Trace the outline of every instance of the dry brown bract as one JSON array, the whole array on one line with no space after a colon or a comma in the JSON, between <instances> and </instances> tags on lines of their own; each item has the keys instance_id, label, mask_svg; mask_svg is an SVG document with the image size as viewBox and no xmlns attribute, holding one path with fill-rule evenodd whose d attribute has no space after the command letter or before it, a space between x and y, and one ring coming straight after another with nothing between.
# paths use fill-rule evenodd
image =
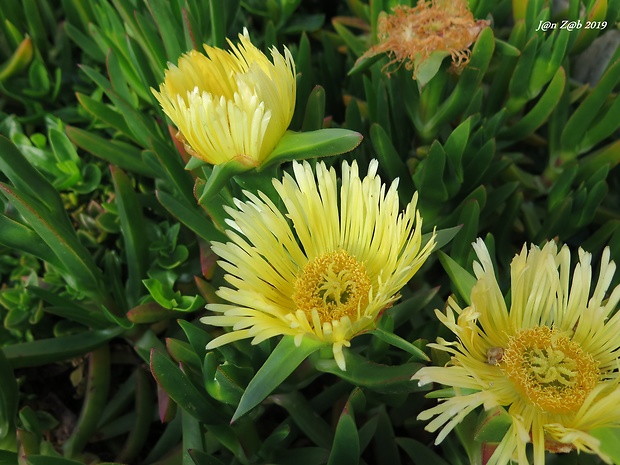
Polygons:
<instances>
[{"instance_id":1,"label":"dry brown bract","mask_svg":"<svg viewBox=\"0 0 620 465\"><path fill-rule=\"evenodd\" d=\"M476 39L481 30L489 25L489 21L483 20L476 21L468 9L466 0L449 1L443 0L433 0L429 2L421 0L416 7L401 5L395 7L392 14L384 14L379 18L378 29L379 43L366 52L365 57L369 57L386 52L392 60L382 69L388 75L390 66L396 63L400 66L403 62L408 70L413 69L413 79L417 78L417 69L435 52L445 52L451 55L453 70L458 72L468 63L470 54L469 47Z\"/></svg>"}]
</instances>

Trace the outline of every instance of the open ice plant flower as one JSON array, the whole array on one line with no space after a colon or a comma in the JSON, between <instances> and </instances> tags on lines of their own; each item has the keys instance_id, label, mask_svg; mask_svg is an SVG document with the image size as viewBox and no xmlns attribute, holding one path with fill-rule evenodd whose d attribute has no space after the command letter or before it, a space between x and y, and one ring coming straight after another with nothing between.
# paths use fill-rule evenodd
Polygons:
<instances>
[{"instance_id":1,"label":"open ice plant flower","mask_svg":"<svg viewBox=\"0 0 620 465\"><path fill-rule=\"evenodd\" d=\"M441 399L438 405L421 413L419 419L432 421L426 426L429 431L441 430L436 439L437 444L471 411L482 405L487 409L497 406L506 407L512 421L510 428L488 461L488 465L515 463L528 465L527 442L532 444L533 464L541 465L545 463L545 451L564 452L575 450L599 454L604 460L610 461L601 451L599 441L589 433L594 428L620 426L620 397L618 363L618 350L620 346L620 313L614 313L620 297L620 287L615 288L607 300L606 293L616 268L607 249L603 252L598 280L592 292L591 255L581 250L571 279L570 251L565 245L558 251L555 242L548 242L542 249L532 246L528 252L525 246L511 263L510 309L506 304L495 277L492 261L484 243L480 238L474 245L479 261L473 264L477 282L471 291L471 305L463 309L451 298L444 313L436 310L437 318L458 337L456 343L440 339L430 346L451 353L451 362L446 367L424 367L413 376L422 384L434 382L455 388L455 396Z\"/></svg>"},{"instance_id":2,"label":"open ice plant flower","mask_svg":"<svg viewBox=\"0 0 620 465\"><path fill-rule=\"evenodd\" d=\"M287 129L294 112L296 91L295 66L290 52L285 47L283 56L275 47L271 49L272 62L251 43L247 30L239 36L240 44L236 46L229 41L231 52L205 45L206 55L194 50L179 58L178 66L170 65L159 91L152 90L167 116L172 120L179 130L177 137L184 142L188 153L210 164L220 164L234 159L249 167L258 166L268 157Z\"/></svg>"},{"instance_id":3,"label":"open ice plant flower","mask_svg":"<svg viewBox=\"0 0 620 465\"><path fill-rule=\"evenodd\" d=\"M343 163L340 188L335 170L326 168L324 163L317 164L315 177L308 163L293 163L294 177L286 173L282 181L273 179L273 183L284 207L284 213L263 193L256 195L246 192L249 201L235 200L236 209L227 208L230 243L214 243L213 249L223 260L219 262L227 273L226 280L232 287L221 287L217 294L230 304L211 304L206 308L220 315L202 317L201 322L211 325L232 327L232 331L215 338L206 348L211 349L236 340L251 338L254 344L277 335L292 335L298 347L305 336L332 344L335 361L342 370L346 368L342 350L356 335L373 328L380 313L399 298L399 291L412 277L425 261L434 247L434 237L423 246L421 232L422 220L416 208L417 193L403 212L399 212L397 180L387 190L377 174L378 162L374 159L370 164L367 176L360 180L357 163Z\"/></svg>"}]
</instances>

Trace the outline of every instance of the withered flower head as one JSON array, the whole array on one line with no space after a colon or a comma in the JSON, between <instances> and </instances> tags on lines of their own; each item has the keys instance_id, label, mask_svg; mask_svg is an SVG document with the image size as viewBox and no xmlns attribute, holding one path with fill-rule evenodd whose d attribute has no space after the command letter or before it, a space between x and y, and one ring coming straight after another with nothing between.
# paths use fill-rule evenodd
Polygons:
<instances>
[{"instance_id":1,"label":"withered flower head","mask_svg":"<svg viewBox=\"0 0 620 465\"><path fill-rule=\"evenodd\" d=\"M414 7L399 5L394 8L392 14L383 14L379 19L377 36L380 42L367 51L364 57L371 57L384 52L392 59L382 70L389 74L391 65L404 63L407 70L413 69L413 78L417 79L419 68L435 53L440 54L440 58L450 55L452 59L452 69L458 73L468 62L470 54L469 47L476 39L481 30L489 25L489 21L483 20L476 21L468 8L467 0L448 1L444 0L421 1Z\"/></svg>"}]
</instances>

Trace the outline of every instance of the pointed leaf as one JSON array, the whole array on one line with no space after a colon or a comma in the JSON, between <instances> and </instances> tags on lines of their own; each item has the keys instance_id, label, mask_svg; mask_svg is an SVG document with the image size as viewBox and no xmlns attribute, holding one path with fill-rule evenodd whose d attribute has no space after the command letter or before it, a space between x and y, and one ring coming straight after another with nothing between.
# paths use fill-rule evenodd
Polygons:
<instances>
[{"instance_id":1,"label":"pointed leaf","mask_svg":"<svg viewBox=\"0 0 620 465\"><path fill-rule=\"evenodd\" d=\"M246 163L245 159L241 157L236 157L228 161L214 166L210 175L207 180L206 184L199 199L199 203L203 204L219 194L222 189L228 186L229 183L234 176L244 173L254 168L254 167Z\"/></svg>"},{"instance_id":2,"label":"pointed leaf","mask_svg":"<svg viewBox=\"0 0 620 465\"><path fill-rule=\"evenodd\" d=\"M582 143L582 139L603 106L606 100L620 80L620 58L615 63L610 66L590 94L583 100L579 106L572 114L564 127L560 140L562 145L562 157L566 160L573 158L577 148Z\"/></svg>"},{"instance_id":3,"label":"pointed leaf","mask_svg":"<svg viewBox=\"0 0 620 465\"><path fill-rule=\"evenodd\" d=\"M440 251L436 253L444 269L448 274L459 295L468 305L471 304L470 295L471 297L471 291L476 282L476 278L473 276L463 268L455 261L446 254Z\"/></svg>"},{"instance_id":4,"label":"pointed leaf","mask_svg":"<svg viewBox=\"0 0 620 465\"><path fill-rule=\"evenodd\" d=\"M319 341L308 337L303 338L299 347L295 345L294 338L290 336L284 336L264 364L258 371L247 387L235 412L232 420L233 422L258 405L282 383L308 356L327 344L323 341Z\"/></svg>"},{"instance_id":5,"label":"pointed leaf","mask_svg":"<svg viewBox=\"0 0 620 465\"><path fill-rule=\"evenodd\" d=\"M393 394L402 394L421 390L418 384L410 380L411 376L424 365L413 362L395 366L390 366L371 362L351 350L343 350L346 364L346 371L342 371L333 359L318 359L313 361L315 367L320 371L333 374L357 386L366 388L380 393Z\"/></svg>"},{"instance_id":6,"label":"pointed leaf","mask_svg":"<svg viewBox=\"0 0 620 465\"><path fill-rule=\"evenodd\" d=\"M373 147L381 163L381 167L386 170L391 179L399 178L399 187L398 191L401 202L408 203L412 197L415 189L412 177L407 166L401 158L393 144L391 139L385 130L378 123L372 123L370 130L370 136Z\"/></svg>"},{"instance_id":7,"label":"pointed leaf","mask_svg":"<svg viewBox=\"0 0 620 465\"><path fill-rule=\"evenodd\" d=\"M430 240L433 235L435 236L435 244L433 248L433 252L439 250L444 246L448 244L459 232L464 225L460 225L456 226L435 231L432 233L423 234L421 243L426 244Z\"/></svg>"},{"instance_id":8,"label":"pointed leaf","mask_svg":"<svg viewBox=\"0 0 620 465\"><path fill-rule=\"evenodd\" d=\"M0 243L6 247L23 251L34 255L58 268L62 266L61 263L51 249L45 243L41 241L39 236L29 227L11 219L3 215L0 215L0 230L2 233L0 236Z\"/></svg>"},{"instance_id":9,"label":"pointed leaf","mask_svg":"<svg viewBox=\"0 0 620 465\"><path fill-rule=\"evenodd\" d=\"M281 394L275 394L269 397L274 403L284 408L289 414L291 418L300 429L303 432L318 446L325 448L330 448L334 440L334 436L330 427L326 422L316 411L311 403L301 394L297 391Z\"/></svg>"},{"instance_id":10,"label":"pointed leaf","mask_svg":"<svg viewBox=\"0 0 620 465\"><path fill-rule=\"evenodd\" d=\"M137 304L138 300L145 292L141 280L145 277L149 264L149 257L148 242L144 239L147 237L144 217L141 206L128 176L121 169L110 167L117 206L127 263L128 273L126 285L127 298L130 306Z\"/></svg>"},{"instance_id":11,"label":"pointed leaf","mask_svg":"<svg viewBox=\"0 0 620 465\"><path fill-rule=\"evenodd\" d=\"M120 131L124 135L137 143L137 140L134 139L130 129L122 115L105 104L85 95L80 93L76 93L76 96L81 105L90 113L95 117L110 126ZM70 130L68 126L67 131Z\"/></svg>"},{"instance_id":12,"label":"pointed leaf","mask_svg":"<svg viewBox=\"0 0 620 465\"><path fill-rule=\"evenodd\" d=\"M280 164L288 161L336 155L348 152L354 149L361 143L363 136L356 132L344 129L331 128L301 133L287 131L278 144L261 167L261 169L274 164Z\"/></svg>"},{"instance_id":13,"label":"pointed leaf","mask_svg":"<svg viewBox=\"0 0 620 465\"><path fill-rule=\"evenodd\" d=\"M210 334L194 324L185 320L177 320L178 324L184 332L189 342L196 353L202 360L207 353L206 346L213 338Z\"/></svg>"},{"instance_id":14,"label":"pointed leaf","mask_svg":"<svg viewBox=\"0 0 620 465\"><path fill-rule=\"evenodd\" d=\"M430 361L429 357L420 349L396 334L379 329L368 331L368 333L373 335L393 346L401 349L412 355L415 360L424 361Z\"/></svg>"},{"instance_id":15,"label":"pointed leaf","mask_svg":"<svg viewBox=\"0 0 620 465\"><path fill-rule=\"evenodd\" d=\"M3 348L4 353L13 368L33 367L45 365L65 360L83 355L95 349L109 340L123 333L122 327L102 330L88 331L75 335L46 339L40 339L35 341L20 343L9 346Z\"/></svg>"},{"instance_id":16,"label":"pointed leaf","mask_svg":"<svg viewBox=\"0 0 620 465\"><path fill-rule=\"evenodd\" d=\"M439 465L451 465L443 459L436 453L427 446L414 439L408 438L397 438L396 442L413 462L416 465L424 465L428 464Z\"/></svg>"},{"instance_id":17,"label":"pointed leaf","mask_svg":"<svg viewBox=\"0 0 620 465\"><path fill-rule=\"evenodd\" d=\"M11 202L32 228L57 256L64 268L59 271L64 271L63 276L72 287L88 293L95 298L103 299L105 292L102 286L102 276L101 271L96 265L90 253L80 241L73 229L67 229L71 226L64 210L58 214L52 214L36 199L20 191L15 187L0 183L0 190Z\"/></svg>"},{"instance_id":18,"label":"pointed leaf","mask_svg":"<svg viewBox=\"0 0 620 465\"><path fill-rule=\"evenodd\" d=\"M349 400L346 404L341 414L337 424L334 440L328 462L328 465L357 465L360 460L360 450L359 435L355 421L352 403Z\"/></svg>"},{"instance_id":19,"label":"pointed leaf","mask_svg":"<svg viewBox=\"0 0 620 465\"><path fill-rule=\"evenodd\" d=\"M60 197L57 191L47 179L40 174L28 161L11 141L4 136L0 136L0 171L4 173L11 183L30 196L38 200L49 209L50 212L55 213L64 212L64 206Z\"/></svg>"},{"instance_id":20,"label":"pointed leaf","mask_svg":"<svg viewBox=\"0 0 620 465\"><path fill-rule=\"evenodd\" d=\"M564 68L560 67L544 93L533 108L515 124L504 131L500 132L500 136L512 140L520 140L531 134L543 124L546 122L549 116L555 108L559 101L564 90L566 79Z\"/></svg>"},{"instance_id":21,"label":"pointed leaf","mask_svg":"<svg viewBox=\"0 0 620 465\"><path fill-rule=\"evenodd\" d=\"M132 145L119 141L105 139L88 131L74 127L68 126L65 131L69 137L76 145L108 163L119 167L125 170L152 178L156 177L157 173L148 166L142 159L141 150Z\"/></svg>"},{"instance_id":22,"label":"pointed leaf","mask_svg":"<svg viewBox=\"0 0 620 465\"><path fill-rule=\"evenodd\" d=\"M158 383L178 405L193 417L205 424L210 425L228 422L229 417L223 412L222 408L218 405L202 391L198 390L176 364L161 352L156 349L152 349L150 364L152 373Z\"/></svg>"},{"instance_id":23,"label":"pointed leaf","mask_svg":"<svg viewBox=\"0 0 620 465\"><path fill-rule=\"evenodd\" d=\"M304 132L318 130L323 128L325 109L325 92L324 88L320 86L316 86L311 92L308 99L305 110L304 120L302 125L302 129Z\"/></svg>"}]
</instances>

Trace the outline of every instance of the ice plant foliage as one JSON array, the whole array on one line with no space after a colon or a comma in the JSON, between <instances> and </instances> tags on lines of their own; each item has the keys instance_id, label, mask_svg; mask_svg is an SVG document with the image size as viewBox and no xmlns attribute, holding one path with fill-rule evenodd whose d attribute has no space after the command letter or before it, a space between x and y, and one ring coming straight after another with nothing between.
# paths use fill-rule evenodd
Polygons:
<instances>
[{"instance_id":1,"label":"ice plant foliage","mask_svg":"<svg viewBox=\"0 0 620 465\"><path fill-rule=\"evenodd\" d=\"M194 50L181 57L177 67L171 64L165 74L165 80L160 86L159 92L152 90L166 114L179 129L178 138L185 143L186 149L190 154L212 164L219 164L235 159L248 166L256 166L266 159L287 129L294 112L296 91L295 70L293 59L288 49L284 48L284 56L275 47L271 49L272 62L251 43L248 33L239 34L240 44L236 46L229 41L231 52L205 45L207 56Z\"/></svg>"},{"instance_id":2,"label":"ice plant foliage","mask_svg":"<svg viewBox=\"0 0 620 465\"><path fill-rule=\"evenodd\" d=\"M475 21L466 0L449 1L445 0L434 0L430 2L422 0L414 7L399 5L395 6L392 13L380 16L377 33L379 42L367 52L366 56L372 56L385 52L391 59L384 69L388 71L391 65L404 63L406 69L414 69L413 78L417 78L418 68L436 52L451 55L454 70L461 69L469 60L469 46L475 41L480 31L490 23L484 20Z\"/></svg>"},{"instance_id":3,"label":"ice plant foliage","mask_svg":"<svg viewBox=\"0 0 620 465\"><path fill-rule=\"evenodd\" d=\"M599 427L620 426L620 391L617 353L620 346L620 313L614 313L620 297L620 287L615 288L606 300L606 293L616 268L607 248L603 252L598 280L592 292L591 255L581 250L571 279L570 253L566 245L559 250L554 242L547 243L542 249L532 246L528 252L525 246L511 263L511 302L508 308L496 280L491 259L484 243L479 239L474 245L479 261L473 264L477 282L471 292L471 305L463 309L450 298L445 314L437 310L437 318L457 336L457 343L440 339L430 346L451 353L451 362L446 367L425 367L413 376L422 384L434 382L454 387L456 396L442 399L438 405L419 414L422 420L434 419L426 426L429 431L441 430L437 438L437 444L470 412L482 404L486 409L498 406L506 407L513 423L489 460L488 465L516 462L521 465L530 464L526 451L526 444L532 442L533 464L541 465L545 463L545 451L564 452L575 450L599 454L605 461L609 459L599 450L599 441L588 432Z\"/></svg>"},{"instance_id":4,"label":"ice plant foliage","mask_svg":"<svg viewBox=\"0 0 620 465\"><path fill-rule=\"evenodd\" d=\"M211 349L236 340L251 338L254 344L277 335L293 335L298 346L305 336L332 344L335 361L345 370L343 350L354 336L374 327L379 314L399 298L399 291L412 277L427 259L434 245L434 237L423 246L421 232L422 220L416 208L417 194L400 214L396 180L387 190L377 174L378 164L374 159L370 164L367 176L360 180L357 163L343 163L340 189L335 170L329 169L322 163L317 164L315 177L308 163L293 163L294 177L286 173L282 181L274 179L273 183L284 206L284 213L262 192L256 196L246 191L249 201L235 200L237 209L229 208L229 243L214 243L213 250L223 259L220 263L227 273L226 280L235 288L221 287L217 294L230 304L209 304L208 309L221 315L203 317L201 322L212 325L232 327L232 331L213 339L206 348Z\"/></svg>"}]
</instances>

